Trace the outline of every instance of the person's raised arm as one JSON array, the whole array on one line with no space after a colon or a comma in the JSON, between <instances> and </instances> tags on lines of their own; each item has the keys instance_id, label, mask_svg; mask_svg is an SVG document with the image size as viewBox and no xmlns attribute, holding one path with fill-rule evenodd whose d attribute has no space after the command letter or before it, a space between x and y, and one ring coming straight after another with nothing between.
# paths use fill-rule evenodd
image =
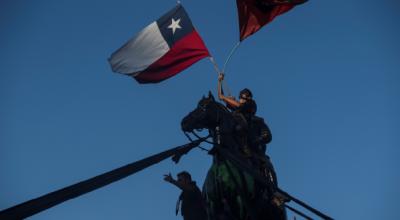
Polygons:
<instances>
[{"instance_id":1,"label":"person's raised arm","mask_svg":"<svg viewBox=\"0 0 400 220\"><path fill-rule=\"evenodd\" d=\"M219 99L223 101L227 104L231 106L236 108L240 106L240 103L237 101L232 97L227 97L223 94L222 87L222 82L224 78L224 74L222 73L220 73L218 77L218 95Z\"/></svg>"},{"instance_id":2,"label":"person's raised arm","mask_svg":"<svg viewBox=\"0 0 400 220\"><path fill-rule=\"evenodd\" d=\"M182 190L190 190L190 186L186 185L188 184L184 184L180 182L179 182L172 177L171 173L167 174L164 175L164 180L171 183L172 184L176 186Z\"/></svg>"},{"instance_id":3,"label":"person's raised arm","mask_svg":"<svg viewBox=\"0 0 400 220\"><path fill-rule=\"evenodd\" d=\"M218 77L218 86L217 88L218 92L218 96L220 100L222 100L224 96L223 94L222 87L222 82L224 78L224 74L222 73L220 73Z\"/></svg>"}]
</instances>

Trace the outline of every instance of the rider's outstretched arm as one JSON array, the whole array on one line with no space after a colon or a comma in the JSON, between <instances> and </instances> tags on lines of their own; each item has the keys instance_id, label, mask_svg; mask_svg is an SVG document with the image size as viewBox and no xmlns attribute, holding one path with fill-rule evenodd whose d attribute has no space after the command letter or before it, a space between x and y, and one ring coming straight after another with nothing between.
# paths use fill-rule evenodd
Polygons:
<instances>
[{"instance_id":1,"label":"rider's outstretched arm","mask_svg":"<svg viewBox=\"0 0 400 220\"><path fill-rule=\"evenodd\" d=\"M218 95L219 99L223 101L227 104L231 106L236 108L240 106L240 103L233 98L232 97L228 97L224 96L222 89L222 82L224 78L224 74L222 73L220 73L218 77Z\"/></svg>"}]
</instances>

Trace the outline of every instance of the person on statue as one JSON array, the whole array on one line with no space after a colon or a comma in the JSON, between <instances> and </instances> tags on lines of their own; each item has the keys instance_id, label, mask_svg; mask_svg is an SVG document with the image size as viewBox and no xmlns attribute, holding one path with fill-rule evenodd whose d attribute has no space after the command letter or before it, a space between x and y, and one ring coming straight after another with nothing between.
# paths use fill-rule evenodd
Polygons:
<instances>
[{"instance_id":1,"label":"person on statue","mask_svg":"<svg viewBox=\"0 0 400 220\"><path fill-rule=\"evenodd\" d=\"M239 101L235 100L235 98L225 96L222 91L222 82L225 76L221 73L218 78L218 96L221 101L225 102L228 107L233 110L233 115L237 123L243 128L242 131L245 132L245 140L241 144L243 145L242 150L243 154L249 158L250 158L251 164L258 169L269 179L271 183L269 191L273 193L277 184L276 174L272 164L268 155L266 154L267 144L271 142L272 138L272 133L262 117L256 116L257 109L257 105L253 98L252 92L246 88L241 91L239 95Z\"/></svg>"},{"instance_id":2,"label":"person on statue","mask_svg":"<svg viewBox=\"0 0 400 220\"><path fill-rule=\"evenodd\" d=\"M219 99L227 104L228 108L233 109L231 110L236 110L243 106L244 106L245 103L253 98L252 94L250 90L246 88L241 91L239 95L239 101L238 101L233 97L224 95L222 89L222 82L224 79L224 74L222 73L220 73L218 77L218 86L217 91L218 89L218 95Z\"/></svg>"},{"instance_id":3,"label":"person on statue","mask_svg":"<svg viewBox=\"0 0 400 220\"><path fill-rule=\"evenodd\" d=\"M246 138L246 140L242 141L243 148L245 154L248 155L251 153L264 156L266 149L266 144L270 142L272 138L270 130L266 124L265 125L264 119L255 115L257 110L257 105L250 90L246 88L242 90L239 94L239 102L233 97L229 97L224 95L222 89L222 82L224 78L224 74L220 73L218 79L218 96L220 100L226 103L227 107L233 110L233 115L238 125L238 128Z\"/></svg>"},{"instance_id":4,"label":"person on statue","mask_svg":"<svg viewBox=\"0 0 400 220\"><path fill-rule=\"evenodd\" d=\"M172 177L170 173L165 175L164 176L164 180L176 186L182 190L177 203L176 210L176 214L178 214L180 205L181 209L181 214L184 220L207 220L207 215L205 205L203 200L201 191L196 184L196 182L192 180L191 175L187 171L183 171L177 174L177 181Z\"/></svg>"},{"instance_id":5,"label":"person on statue","mask_svg":"<svg viewBox=\"0 0 400 220\"><path fill-rule=\"evenodd\" d=\"M224 78L224 74L220 73L218 79L218 96L221 101L225 102L228 108L232 109L234 113L238 112L242 114L246 120L247 125L246 128L249 140L249 144L253 148L252 150L260 154L266 154L266 144L272 141L272 136L271 132L269 128L262 117L256 116L257 109L257 105L250 90L246 88L242 90L239 94L239 102L233 97L225 96L222 91L222 82Z\"/></svg>"},{"instance_id":6,"label":"person on statue","mask_svg":"<svg viewBox=\"0 0 400 220\"><path fill-rule=\"evenodd\" d=\"M236 124L235 129L236 134L238 137L242 137L239 144L241 148L239 149L243 154L244 156L249 157L251 153L249 148L248 141L248 132L250 119L253 114L251 111L256 105L250 90L246 88L239 93L239 97L238 102L234 97L230 96L225 96L222 90L222 82L224 79L224 74L220 73L218 77L218 87L217 87L219 99L225 103L228 109L232 110L232 115Z\"/></svg>"}]
</instances>

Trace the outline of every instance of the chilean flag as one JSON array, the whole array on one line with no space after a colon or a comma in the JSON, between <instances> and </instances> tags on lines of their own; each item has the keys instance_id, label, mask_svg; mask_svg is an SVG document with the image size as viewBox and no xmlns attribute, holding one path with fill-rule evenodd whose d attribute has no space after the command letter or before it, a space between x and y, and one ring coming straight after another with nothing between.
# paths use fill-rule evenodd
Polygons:
<instances>
[{"instance_id":1,"label":"chilean flag","mask_svg":"<svg viewBox=\"0 0 400 220\"><path fill-rule=\"evenodd\" d=\"M183 7L179 4L160 18L146 27L133 38L110 56L109 61L113 71L134 77L140 83L156 83L169 78L182 71L201 59L210 56L210 55L203 41L193 26L191 20Z\"/></svg>"},{"instance_id":2,"label":"chilean flag","mask_svg":"<svg viewBox=\"0 0 400 220\"><path fill-rule=\"evenodd\" d=\"M239 19L240 37L240 41L242 41L249 36L256 32L265 25L269 23L274 20L274 18L290 10L297 5L307 2L309 0L236 0L238 9Z\"/></svg>"}]
</instances>

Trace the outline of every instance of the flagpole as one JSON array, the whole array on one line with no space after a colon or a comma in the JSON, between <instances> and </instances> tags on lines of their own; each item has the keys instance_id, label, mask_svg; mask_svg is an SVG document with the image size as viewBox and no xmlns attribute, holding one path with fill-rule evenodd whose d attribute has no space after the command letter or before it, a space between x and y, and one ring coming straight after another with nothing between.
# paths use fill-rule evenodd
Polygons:
<instances>
[{"instance_id":1,"label":"flagpole","mask_svg":"<svg viewBox=\"0 0 400 220\"><path fill-rule=\"evenodd\" d=\"M213 65L215 70L217 74L220 74L221 72L217 64L212 56L210 56L209 59Z\"/></svg>"},{"instance_id":2,"label":"flagpole","mask_svg":"<svg viewBox=\"0 0 400 220\"><path fill-rule=\"evenodd\" d=\"M212 56L210 56L209 59L213 65L215 70L218 75L221 73L225 74L224 73L224 72L220 70L216 62ZM223 83L222 85L226 90L228 94L228 96L231 96L231 92L228 86L227 85L227 84L223 79L222 83Z\"/></svg>"},{"instance_id":3,"label":"flagpole","mask_svg":"<svg viewBox=\"0 0 400 220\"><path fill-rule=\"evenodd\" d=\"M225 71L227 64L230 60L232 56L239 46L241 42L240 40L232 49L226 60L224 64L222 72L223 71L225 74Z\"/></svg>"},{"instance_id":4,"label":"flagpole","mask_svg":"<svg viewBox=\"0 0 400 220\"><path fill-rule=\"evenodd\" d=\"M232 49L225 62L222 70L222 73L225 74L226 67L232 56L239 46L241 42L240 40ZM232 96L232 95L229 88L225 82L226 81L223 81L223 85L226 89L228 93L228 96Z\"/></svg>"}]
</instances>

